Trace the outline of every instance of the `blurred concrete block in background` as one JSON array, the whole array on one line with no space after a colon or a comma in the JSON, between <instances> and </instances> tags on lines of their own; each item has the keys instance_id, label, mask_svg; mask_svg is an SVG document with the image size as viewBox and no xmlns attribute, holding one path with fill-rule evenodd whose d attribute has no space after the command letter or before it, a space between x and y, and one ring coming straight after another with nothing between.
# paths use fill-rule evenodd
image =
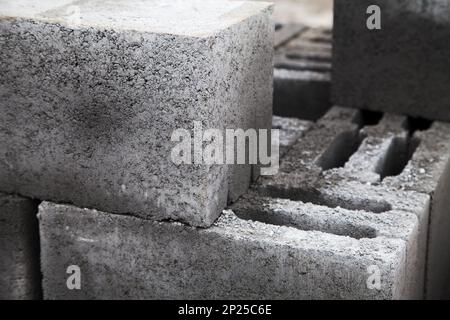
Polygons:
<instances>
[{"instance_id":1,"label":"blurred concrete block in background","mask_svg":"<svg viewBox=\"0 0 450 320\"><path fill-rule=\"evenodd\" d=\"M446 0L423 0L419 1L405 0L364 0L360 1L346 0L336 0L335 4L332 100L334 104L350 107L390 112L438 120L450 120L450 54L450 2ZM374 12L366 13L370 5L377 5L380 9L381 29L369 29L366 22Z\"/></svg>"},{"instance_id":2,"label":"blurred concrete block in background","mask_svg":"<svg viewBox=\"0 0 450 320\"><path fill-rule=\"evenodd\" d=\"M302 27L301 25L281 25L276 29L275 36L276 41L275 45L276 51L274 60L274 90L273 113L278 116L285 117L294 117L309 120L317 120L331 107L330 98L330 86L332 38L331 30L327 29Z\"/></svg>"}]
</instances>

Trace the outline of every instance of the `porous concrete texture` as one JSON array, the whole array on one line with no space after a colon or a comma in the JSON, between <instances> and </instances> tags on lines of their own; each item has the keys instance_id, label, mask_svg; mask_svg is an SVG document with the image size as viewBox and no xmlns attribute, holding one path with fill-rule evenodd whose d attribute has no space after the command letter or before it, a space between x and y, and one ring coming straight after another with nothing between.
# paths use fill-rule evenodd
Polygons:
<instances>
[{"instance_id":1,"label":"porous concrete texture","mask_svg":"<svg viewBox=\"0 0 450 320\"><path fill-rule=\"evenodd\" d=\"M444 288L431 282L444 279L445 261L438 263L437 254L445 255L445 242L434 253L428 239L446 241L447 234L441 234L447 222L448 201L443 190L447 184L450 125L369 111L334 107L317 122L274 117L273 127L279 129L283 154L279 175L269 177L261 177L253 187L224 213L212 227L204 229L185 226L179 223L147 221L64 205L45 203L40 207L42 253L44 276L44 294L47 299L70 298L195 298L356 299L418 299L429 296L430 288L437 290ZM85 275L81 291L67 290L65 269L71 264L78 264ZM443 223L442 230L433 230L433 218L436 229L439 218ZM374 286L374 274L380 275L380 287Z\"/></svg>"},{"instance_id":2,"label":"porous concrete texture","mask_svg":"<svg viewBox=\"0 0 450 320\"><path fill-rule=\"evenodd\" d=\"M417 284L422 286L426 298L444 298L447 294L448 272L450 264L447 247L450 243L448 234L450 201L448 197L450 156L450 124L377 112L333 107L318 123L311 124L300 140L293 144L282 160L278 176L261 178L256 188L261 195L302 201L330 207L340 207L352 210L363 210L378 214L395 210L410 212L418 208L418 232L416 236L418 266L414 277Z\"/></svg>"},{"instance_id":3,"label":"porous concrete texture","mask_svg":"<svg viewBox=\"0 0 450 320\"><path fill-rule=\"evenodd\" d=\"M350 107L390 112L439 120L450 120L450 74L447 69L450 64L450 17L450 2L443 0L396 0L365 0L361 1L345 0L336 0L334 7L333 79L332 100L335 104ZM366 12L370 5L378 5L381 10L381 30L369 30L365 24L369 16Z\"/></svg>"},{"instance_id":4,"label":"porous concrete texture","mask_svg":"<svg viewBox=\"0 0 450 320\"><path fill-rule=\"evenodd\" d=\"M271 128L273 31L270 4L259 2L182 0L174 2L158 0L124 1L95 0L81 1L40 1L38 6L31 0L2 1L0 15L0 74L0 190L40 199L68 203L112 212L162 220L175 220L198 226L210 226L225 206L228 198L233 200L247 189L252 175L251 166L229 167L222 165L176 165L171 160L171 150L179 142L170 142L173 131L181 128L193 131L194 121L200 121L204 129L247 128Z\"/></svg>"},{"instance_id":5,"label":"porous concrete texture","mask_svg":"<svg viewBox=\"0 0 450 320\"><path fill-rule=\"evenodd\" d=\"M101 212L45 202L40 207L40 214L44 298L49 299L143 299L147 298L168 299L225 299L232 298L255 299L389 299L405 297L407 270L408 249L406 240L416 227L417 219L414 214L400 213L403 219L392 219L390 215L379 217L368 215L363 225L353 217L354 213L341 209L333 210L310 205L300 205L281 201L275 203L294 216L300 218L305 214L313 216L342 216L342 222L352 224L353 229L340 235L319 231L311 227L304 231L300 220L287 226L283 226L240 219L232 211L226 211L212 227L203 230L178 223L148 221L128 216L114 215ZM66 286L66 268L74 263L81 269L81 290L68 290ZM381 276L381 288L375 289L367 285L374 265Z\"/></svg>"},{"instance_id":6,"label":"porous concrete texture","mask_svg":"<svg viewBox=\"0 0 450 320\"><path fill-rule=\"evenodd\" d=\"M39 299L41 296L41 281L39 261L39 244L38 221L36 217L38 203L30 199L12 195L0 194L0 300L18 300Z\"/></svg>"},{"instance_id":7,"label":"porous concrete texture","mask_svg":"<svg viewBox=\"0 0 450 320\"><path fill-rule=\"evenodd\" d=\"M274 104L273 111L275 115L286 117L293 117L311 120L318 120L330 107L331 40L331 31L326 29L295 28L295 25L280 25L275 33L276 43L276 49L274 65Z\"/></svg>"},{"instance_id":8,"label":"porous concrete texture","mask_svg":"<svg viewBox=\"0 0 450 320\"><path fill-rule=\"evenodd\" d=\"M295 143L299 139L309 130L312 124L310 121L302 120L294 118L288 118L273 116L272 123L272 128L279 130L279 154L282 158L290 149Z\"/></svg>"}]
</instances>

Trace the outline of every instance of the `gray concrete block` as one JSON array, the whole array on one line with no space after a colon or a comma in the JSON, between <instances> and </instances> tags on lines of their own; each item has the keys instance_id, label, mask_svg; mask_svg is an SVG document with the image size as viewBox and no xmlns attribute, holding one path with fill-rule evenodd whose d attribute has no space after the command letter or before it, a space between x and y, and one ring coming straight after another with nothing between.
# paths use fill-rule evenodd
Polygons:
<instances>
[{"instance_id":1,"label":"gray concrete block","mask_svg":"<svg viewBox=\"0 0 450 320\"><path fill-rule=\"evenodd\" d=\"M367 141L363 145L360 154L372 154L374 160L378 154L384 155L379 159L386 159L394 163L394 167L384 166L389 171L392 167L395 171L399 163L405 165L401 173L383 178L382 183L403 190L412 190L429 195L431 199L428 244L426 296L429 299L450 299L450 292L448 288L450 281L450 256L448 248L450 241L449 231L450 227L450 199L449 195L450 189L450 124L441 122L417 122L417 120L403 123L408 130L401 129L401 118L396 120L396 126L389 128L385 123L392 122L394 117L390 116L377 127L372 128L372 136L379 141ZM411 159L405 164L405 155Z\"/></svg>"},{"instance_id":2,"label":"gray concrete block","mask_svg":"<svg viewBox=\"0 0 450 320\"><path fill-rule=\"evenodd\" d=\"M419 231L420 252L423 265L421 270L425 269L425 255L427 256L426 273L419 279L424 279L423 287L427 298L447 298L447 284L449 280L450 261L447 250L450 240L448 234L450 223L448 216L450 205L448 194L450 177L449 173L450 161L450 124L375 112L334 107L322 119L311 125L308 131L293 145L282 159L279 176L262 178L256 187L262 195L301 201L332 207L341 207L351 210L364 210L376 213L388 212L396 208L410 212L416 207L429 214L420 214ZM422 199L416 203L414 199Z\"/></svg>"},{"instance_id":3,"label":"gray concrete block","mask_svg":"<svg viewBox=\"0 0 450 320\"><path fill-rule=\"evenodd\" d=\"M446 222L444 192L448 150L447 124L425 122L392 115L334 107L318 123L275 117L272 127L280 129L283 144L287 147L278 176L260 177L256 185L225 212L212 227L203 230L175 223L146 221L131 217L121 216L68 206L45 203L40 207L42 252L45 297L49 299L68 298L191 298L368 299L419 299L429 295L431 266L437 272L444 272L443 264L430 265L430 240L433 236L433 216ZM385 142L403 135L410 139L420 136L421 141L408 161L401 161L405 166L397 175L385 176L376 171L377 181L365 171L377 170L373 164L384 158L395 160ZM79 265L85 280L80 291L68 290L65 283L67 275L64 271L70 263ZM346 148L351 137L336 139L343 132L361 133L363 137L356 148L351 142L353 153L345 151L347 161L340 155L340 148ZM371 267L379 271L381 288L370 287ZM341 165L328 168L320 161L325 153L329 155L328 163L333 163L332 154L337 156ZM408 171L422 174L423 185L407 179ZM428 174L417 168L424 160L429 161ZM445 240L444 234L436 234L435 241ZM430 144L434 135L436 144ZM436 203L436 193L441 199ZM443 248L433 254L443 253Z\"/></svg>"},{"instance_id":4,"label":"gray concrete block","mask_svg":"<svg viewBox=\"0 0 450 320\"><path fill-rule=\"evenodd\" d=\"M315 120L321 117L330 107L330 82L331 60L331 41L330 36L327 30L319 29L305 29L296 36L276 47L276 51L274 65L274 114L283 117L295 117L310 120Z\"/></svg>"},{"instance_id":5,"label":"gray concrete block","mask_svg":"<svg viewBox=\"0 0 450 320\"><path fill-rule=\"evenodd\" d=\"M276 202L279 207L284 208L297 220L287 226L238 218L232 211L226 211L212 227L203 230L176 223L147 221L127 216L116 215L70 206L43 203L40 207L44 298L49 299L126 299L135 298L166 299L170 298L197 299L211 298L276 299L391 299L408 297L410 293L406 280L409 270L407 261L411 255L407 240L417 225L417 218L414 214L398 213L403 219L395 219L393 215L385 215L379 218L369 214L366 225L358 223L352 212L341 209L332 210L311 205L300 205L282 201ZM329 233L318 223L313 226L302 226L305 213L311 219L328 216L337 219L342 216L342 222L353 225L348 231ZM68 290L66 286L66 267L76 264L81 268L81 290ZM381 286L378 290L368 286L370 270L375 265L381 277ZM246 208L240 208L238 213L244 217ZM254 205L247 210L255 210Z\"/></svg>"},{"instance_id":6,"label":"gray concrete block","mask_svg":"<svg viewBox=\"0 0 450 320\"><path fill-rule=\"evenodd\" d=\"M0 194L0 296L0 300L18 300L39 299L41 296L41 281L39 259L39 244L38 221L36 217L38 204L33 200L16 196Z\"/></svg>"},{"instance_id":7,"label":"gray concrete block","mask_svg":"<svg viewBox=\"0 0 450 320\"><path fill-rule=\"evenodd\" d=\"M395 1L385 0L366 1L336 0L334 8L333 84L331 101L335 104L350 107L398 113L438 120L450 120L450 75L448 71L450 60L448 53L450 49L450 3L445 0L425 0L421 1L399 0ZM381 30L369 30L365 24L369 16L366 12L369 5L378 5L381 10Z\"/></svg>"},{"instance_id":8,"label":"gray concrete block","mask_svg":"<svg viewBox=\"0 0 450 320\"><path fill-rule=\"evenodd\" d=\"M177 142L171 142L171 134L176 129L193 130L193 121L200 121L204 128L271 128L273 28L270 18L271 5L260 2L199 1L168 2L159 0L128 1L41 1L38 7L30 0L16 1L2 1L2 13L0 19L0 74L0 113L0 190L40 199L71 203L121 214L131 214L147 218L177 220L197 226L210 226L226 205L227 198L234 199L248 188L252 172L251 166L240 168L221 165L176 165L171 160L171 151Z\"/></svg>"},{"instance_id":9,"label":"gray concrete block","mask_svg":"<svg viewBox=\"0 0 450 320\"><path fill-rule=\"evenodd\" d=\"M352 181L357 181L361 183L385 186L396 190L409 190L429 195L431 200L430 209L427 257L426 292L426 298L437 299L450 297L450 293L447 288L450 281L450 257L447 249L450 244L449 230L450 226L449 212L450 208L450 200L448 196L450 188L450 124L442 122L434 122L421 119L393 115L372 113L365 111L355 111L356 114L366 113L358 117L350 116L345 121L345 116L340 118L334 117L331 126L336 127L336 122L343 121L342 127L352 119L359 123L360 130L359 135L362 139L359 146L342 166L334 168L323 173L325 179L329 179L333 176ZM284 157L292 163L298 154ZM341 144L342 148L346 149L346 144ZM326 115L323 122L329 120ZM332 110L336 114L339 109ZM298 146L299 151L304 146ZM281 171L286 166L281 165Z\"/></svg>"}]
</instances>

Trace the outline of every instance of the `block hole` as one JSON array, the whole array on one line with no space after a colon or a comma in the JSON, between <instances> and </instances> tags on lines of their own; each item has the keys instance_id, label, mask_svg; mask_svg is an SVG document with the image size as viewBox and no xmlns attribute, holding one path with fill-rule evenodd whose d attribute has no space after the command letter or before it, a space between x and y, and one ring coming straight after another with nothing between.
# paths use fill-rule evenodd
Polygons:
<instances>
[{"instance_id":1,"label":"block hole","mask_svg":"<svg viewBox=\"0 0 450 320\"><path fill-rule=\"evenodd\" d=\"M420 139L413 137L395 137L391 142L386 152L379 160L376 166L376 171L380 176L382 180L389 176L397 176L402 173L404 169L412 158L416 150L420 144Z\"/></svg>"},{"instance_id":2,"label":"block hole","mask_svg":"<svg viewBox=\"0 0 450 320\"><path fill-rule=\"evenodd\" d=\"M332 39L326 35L316 35L318 36L313 36L309 38L308 37L308 41L313 42L311 43L324 44L330 44L332 41Z\"/></svg>"},{"instance_id":3,"label":"block hole","mask_svg":"<svg viewBox=\"0 0 450 320\"><path fill-rule=\"evenodd\" d=\"M283 25L280 23L275 23L275 31L277 31L283 28Z\"/></svg>"},{"instance_id":4,"label":"block hole","mask_svg":"<svg viewBox=\"0 0 450 320\"><path fill-rule=\"evenodd\" d=\"M290 52L292 53L287 53L286 56L288 59L295 60L301 60L312 61L325 62L329 63L331 62L331 58L330 56L317 54L301 52Z\"/></svg>"},{"instance_id":5,"label":"block hole","mask_svg":"<svg viewBox=\"0 0 450 320\"><path fill-rule=\"evenodd\" d=\"M344 221L336 219L330 214L330 217L326 219L327 223L324 223L324 219L316 218L312 216L299 213L297 214L291 212L275 211L268 209L263 210L256 208L249 209L233 208L233 212L241 219L246 220L256 221L271 225L291 227L304 231L317 231L337 235L350 237L356 239L373 238L377 237L377 231L373 228L365 226L357 225Z\"/></svg>"},{"instance_id":6,"label":"block hole","mask_svg":"<svg viewBox=\"0 0 450 320\"><path fill-rule=\"evenodd\" d=\"M407 117L407 118L403 124L403 128L408 131L410 136L411 136L417 131L425 131L431 128L433 121L418 117Z\"/></svg>"},{"instance_id":7,"label":"block hole","mask_svg":"<svg viewBox=\"0 0 450 320\"><path fill-rule=\"evenodd\" d=\"M335 168L343 167L347 163L350 158L359 148L366 136L358 130L353 130L340 133L333 141L330 145L317 161L316 164L324 170L329 170Z\"/></svg>"},{"instance_id":8,"label":"block hole","mask_svg":"<svg viewBox=\"0 0 450 320\"><path fill-rule=\"evenodd\" d=\"M275 65L276 68L300 71L319 72L323 73L326 72L330 72L330 68L331 68L329 63L315 62L308 61L304 60L304 63L300 63L278 62Z\"/></svg>"},{"instance_id":9,"label":"block hole","mask_svg":"<svg viewBox=\"0 0 450 320\"><path fill-rule=\"evenodd\" d=\"M339 207L344 209L356 211L363 211L375 213L384 213L392 210L391 204L384 200L360 198L356 195L352 195L352 197L340 194L325 194L316 189L290 188L280 188L276 186L272 186L265 188L262 193L266 196L274 198L288 199L294 201L301 201L305 203L311 203L317 205L333 208Z\"/></svg>"},{"instance_id":10,"label":"block hole","mask_svg":"<svg viewBox=\"0 0 450 320\"><path fill-rule=\"evenodd\" d=\"M382 112L366 110L359 110L352 121L352 122L356 124L361 128L365 127L366 126L373 126L379 124L384 115L384 113Z\"/></svg>"}]
</instances>

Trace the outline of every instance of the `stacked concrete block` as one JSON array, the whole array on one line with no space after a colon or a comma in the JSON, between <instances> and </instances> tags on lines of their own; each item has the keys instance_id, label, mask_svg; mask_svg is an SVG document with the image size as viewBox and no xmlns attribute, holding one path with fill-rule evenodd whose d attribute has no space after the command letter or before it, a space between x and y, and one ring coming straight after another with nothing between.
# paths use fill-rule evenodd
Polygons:
<instances>
[{"instance_id":1,"label":"stacked concrete block","mask_svg":"<svg viewBox=\"0 0 450 320\"><path fill-rule=\"evenodd\" d=\"M280 174L272 178L267 177L260 180L256 188L261 195L313 203L333 208L340 207L350 210L363 210L376 215L394 211L412 212L415 207L419 210L416 234L411 234L410 239L416 256L411 259L416 261L416 267L412 268L414 282L426 298L442 298L446 296L446 285L450 263L446 249L450 243L448 235L450 202L448 196L450 156L450 125L442 122L432 122L421 119L405 117L368 111L360 111L335 107L319 121L311 126L302 139L297 141L283 159L280 168Z\"/></svg>"},{"instance_id":2,"label":"stacked concrete block","mask_svg":"<svg viewBox=\"0 0 450 320\"><path fill-rule=\"evenodd\" d=\"M366 0L362 1L335 0L334 11L333 88L333 103L343 106L398 113L438 120L450 120L450 74L447 69L450 64L450 27L450 3L445 0L422 0L418 1L402 0L393 1L387 0ZM379 21L379 29L373 27L378 13ZM378 6L378 8L368 10L369 6Z\"/></svg>"},{"instance_id":3,"label":"stacked concrete block","mask_svg":"<svg viewBox=\"0 0 450 320\"><path fill-rule=\"evenodd\" d=\"M0 194L0 300L11 299L39 299L41 296L41 279L39 261L39 241L37 213L37 208L38 204L32 200L16 196Z\"/></svg>"},{"instance_id":4,"label":"stacked concrete block","mask_svg":"<svg viewBox=\"0 0 450 320\"><path fill-rule=\"evenodd\" d=\"M326 29L296 28L291 25L281 25L275 34L276 46L274 77L274 114L283 117L293 117L311 120L318 120L330 107L330 84L331 62L331 32Z\"/></svg>"},{"instance_id":5,"label":"stacked concrete block","mask_svg":"<svg viewBox=\"0 0 450 320\"><path fill-rule=\"evenodd\" d=\"M234 204L209 229L200 229L176 223L147 221L64 205L45 203L40 206L44 294L46 298L186 298L367 299L421 299L437 286L430 283L430 276L444 270L430 262L430 254L436 255L427 240L444 241L446 236L432 229L434 218L446 221L444 192L450 149L450 126L443 123L432 123L392 115L334 107L318 123L274 117L273 127L281 130L282 144L285 148L279 174L272 177L260 177L255 186ZM65 269L72 264L79 265L83 277L81 290L67 290ZM392 142L397 138L421 140L399 163L387 164L397 158L389 154L404 154L403 144ZM430 140L436 135L439 141L433 145ZM424 160L430 165L423 171ZM426 182L418 188L418 181Z\"/></svg>"},{"instance_id":6,"label":"stacked concrete block","mask_svg":"<svg viewBox=\"0 0 450 320\"><path fill-rule=\"evenodd\" d=\"M252 177L251 166L229 167L225 165L175 164L171 159L171 150L178 143L170 140L175 129L186 129L193 136L194 121L199 121L204 129L271 128L273 26L270 19L271 5L262 2L198 1L178 1L174 3L160 0L122 1L40 1L38 6L30 0L4 1L0 3L0 40L2 47L0 54L0 113L0 190L39 199L70 203L112 212L162 220L176 220L198 226L210 226L230 199L235 199L247 189Z\"/></svg>"}]
</instances>

